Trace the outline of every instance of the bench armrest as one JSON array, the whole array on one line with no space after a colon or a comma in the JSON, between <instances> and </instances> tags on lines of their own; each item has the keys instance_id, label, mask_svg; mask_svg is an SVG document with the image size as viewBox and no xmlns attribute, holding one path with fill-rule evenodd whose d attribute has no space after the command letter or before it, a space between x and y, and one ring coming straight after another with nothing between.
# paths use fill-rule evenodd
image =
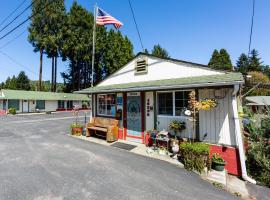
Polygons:
<instances>
[{"instance_id":1,"label":"bench armrest","mask_svg":"<svg viewBox=\"0 0 270 200\"><path fill-rule=\"evenodd\" d=\"M90 122L88 123L87 123L86 127L90 127L95 126L95 124Z\"/></svg>"},{"instance_id":2,"label":"bench armrest","mask_svg":"<svg viewBox=\"0 0 270 200\"><path fill-rule=\"evenodd\" d=\"M118 140L118 127L116 126L107 126L107 131L108 129L107 134L107 141L114 141Z\"/></svg>"}]
</instances>

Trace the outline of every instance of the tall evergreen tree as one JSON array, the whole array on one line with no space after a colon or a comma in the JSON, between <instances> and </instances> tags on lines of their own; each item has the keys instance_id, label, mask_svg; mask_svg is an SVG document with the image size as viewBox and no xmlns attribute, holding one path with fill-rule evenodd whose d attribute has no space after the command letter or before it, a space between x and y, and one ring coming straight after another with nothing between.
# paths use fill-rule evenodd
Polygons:
<instances>
[{"instance_id":1,"label":"tall evergreen tree","mask_svg":"<svg viewBox=\"0 0 270 200\"><path fill-rule=\"evenodd\" d=\"M232 63L229 55L226 49L222 49L218 52L219 51L215 49L209 62L208 66L214 69L221 70L232 70Z\"/></svg>"},{"instance_id":2,"label":"tall evergreen tree","mask_svg":"<svg viewBox=\"0 0 270 200\"><path fill-rule=\"evenodd\" d=\"M247 55L243 53L242 53L238 59L236 63L237 70L242 73L247 73L249 66L249 59Z\"/></svg>"},{"instance_id":3,"label":"tall evergreen tree","mask_svg":"<svg viewBox=\"0 0 270 200\"><path fill-rule=\"evenodd\" d=\"M162 58L169 58L169 54L168 54L167 50L161 47L160 44L157 44L156 46L155 44L151 52L152 55Z\"/></svg>"},{"instance_id":4,"label":"tall evergreen tree","mask_svg":"<svg viewBox=\"0 0 270 200\"><path fill-rule=\"evenodd\" d=\"M45 11L46 23L45 25L47 30L47 34L45 40L45 50L47 54L48 57L52 59L52 84L51 91L55 92L56 90L57 74L57 57L58 57L63 45L63 33L66 23L66 11L65 7L64 0L57 0L51 2L48 7L46 7Z\"/></svg>"},{"instance_id":5,"label":"tall evergreen tree","mask_svg":"<svg viewBox=\"0 0 270 200\"><path fill-rule=\"evenodd\" d=\"M28 37L29 41L33 46L35 52L40 51L40 60L39 85L38 89L41 90L42 78L42 69L43 55L45 51L46 55L53 60L52 65L52 90L55 90L56 75L53 75L57 73L56 63L57 63L55 58L57 57L61 48L62 40L62 29L64 25L65 21L65 9L64 0L32 0L33 3L32 8L32 14L34 14L33 18L31 19L31 23L29 27L29 35Z\"/></svg>"},{"instance_id":6,"label":"tall evergreen tree","mask_svg":"<svg viewBox=\"0 0 270 200\"><path fill-rule=\"evenodd\" d=\"M92 42L92 29L94 21L94 16L82 7L75 1L72 6L67 16L67 26L64 37L65 39L63 47L62 55L64 59L69 61L70 65L68 70L62 74L66 87L66 91L70 91L79 90L90 86L92 72L91 68ZM133 56L133 47L129 39L121 34L121 32L112 30L107 31L105 27L97 27L96 34L94 73L94 83L96 83L103 79L128 62Z\"/></svg>"},{"instance_id":7,"label":"tall evergreen tree","mask_svg":"<svg viewBox=\"0 0 270 200\"><path fill-rule=\"evenodd\" d=\"M221 49L219 53L220 53L220 58L219 56L220 62L220 69L225 70L232 70L232 63L230 57L230 56L226 50L227 49Z\"/></svg>"},{"instance_id":8,"label":"tall evergreen tree","mask_svg":"<svg viewBox=\"0 0 270 200\"><path fill-rule=\"evenodd\" d=\"M261 62L261 58L259 58L259 54L257 50L253 49L250 53L249 60L249 64L248 71L261 71L262 63L264 62Z\"/></svg>"},{"instance_id":9,"label":"tall evergreen tree","mask_svg":"<svg viewBox=\"0 0 270 200\"><path fill-rule=\"evenodd\" d=\"M219 60L220 55L218 50L216 49L215 49L212 54L212 55L208 64L209 67L214 68L218 68L220 64L219 61L220 63L220 58Z\"/></svg>"},{"instance_id":10,"label":"tall evergreen tree","mask_svg":"<svg viewBox=\"0 0 270 200\"><path fill-rule=\"evenodd\" d=\"M31 89L30 82L30 81L28 77L25 73L24 71L21 71L17 77L16 80L16 89L19 90L29 90Z\"/></svg>"},{"instance_id":11,"label":"tall evergreen tree","mask_svg":"<svg viewBox=\"0 0 270 200\"><path fill-rule=\"evenodd\" d=\"M44 9L44 5L48 3L48 0L32 0L33 5L32 6L32 14L36 14L31 18L31 22L29 27L28 28L29 33L28 37L28 41L31 43L34 48L34 52L38 52L40 53L40 57L39 76L39 80L38 89L40 92L41 88L42 79L43 61L43 57L45 46L45 40L46 32L47 32L45 24L46 24L46 20Z\"/></svg>"}]
</instances>

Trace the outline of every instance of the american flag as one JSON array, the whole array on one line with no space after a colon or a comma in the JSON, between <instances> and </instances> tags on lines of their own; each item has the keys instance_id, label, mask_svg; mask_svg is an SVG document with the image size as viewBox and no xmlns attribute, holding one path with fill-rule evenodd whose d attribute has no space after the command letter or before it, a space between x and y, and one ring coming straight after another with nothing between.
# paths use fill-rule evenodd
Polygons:
<instances>
[{"instance_id":1,"label":"american flag","mask_svg":"<svg viewBox=\"0 0 270 200\"><path fill-rule=\"evenodd\" d=\"M97 11L96 24L99 25L103 26L104 25L110 25L110 24L114 25L115 28L118 29L123 25L122 23L104 11L102 9L98 8L97 7Z\"/></svg>"}]
</instances>

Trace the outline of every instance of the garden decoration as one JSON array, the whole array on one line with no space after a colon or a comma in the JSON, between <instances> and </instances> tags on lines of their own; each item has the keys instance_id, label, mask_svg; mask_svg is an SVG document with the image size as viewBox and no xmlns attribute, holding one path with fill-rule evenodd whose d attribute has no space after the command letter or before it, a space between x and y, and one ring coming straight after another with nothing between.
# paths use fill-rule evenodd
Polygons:
<instances>
[{"instance_id":1,"label":"garden decoration","mask_svg":"<svg viewBox=\"0 0 270 200\"><path fill-rule=\"evenodd\" d=\"M74 122L71 126L71 131L72 135L74 135L78 136L82 135L83 131L83 128L84 126L80 124L78 124L78 117L79 109L79 105L74 105L73 110L73 114L75 117L75 124Z\"/></svg>"},{"instance_id":2,"label":"garden decoration","mask_svg":"<svg viewBox=\"0 0 270 200\"><path fill-rule=\"evenodd\" d=\"M215 153L214 153L212 157L212 169L213 169L217 171L223 171L224 169L224 167L226 164L225 160L219 155L221 154Z\"/></svg>"},{"instance_id":3,"label":"garden decoration","mask_svg":"<svg viewBox=\"0 0 270 200\"><path fill-rule=\"evenodd\" d=\"M197 92L193 91L189 93L189 98L188 105L189 103L190 113L189 111L185 111L185 113L192 115L193 121L193 140L194 142L195 134L195 130L197 113L201 110L203 110L207 111L212 109L213 108L217 107L218 103L215 99L210 99L206 98L202 100L198 101L196 99L196 93Z\"/></svg>"},{"instance_id":4,"label":"garden decoration","mask_svg":"<svg viewBox=\"0 0 270 200\"><path fill-rule=\"evenodd\" d=\"M170 122L169 127L170 130L174 131L174 136L175 138L171 140L171 148L174 155L173 158L177 158L177 155L176 155L179 151L179 143L177 139L177 133L180 132L186 128L185 122L181 121L174 120Z\"/></svg>"}]
</instances>

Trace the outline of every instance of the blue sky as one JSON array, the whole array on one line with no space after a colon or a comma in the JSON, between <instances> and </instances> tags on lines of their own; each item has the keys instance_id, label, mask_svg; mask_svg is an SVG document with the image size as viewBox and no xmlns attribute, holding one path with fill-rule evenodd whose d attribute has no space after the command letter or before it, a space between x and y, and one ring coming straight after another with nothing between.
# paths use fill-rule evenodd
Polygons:
<instances>
[{"instance_id":1,"label":"blue sky","mask_svg":"<svg viewBox=\"0 0 270 200\"><path fill-rule=\"evenodd\" d=\"M250 27L252 0L155 0L132 0L133 7L140 30L144 47L150 50L157 42L167 49L171 57L178 59L207 64L214 49L226 48L228 51L234 64L237 59L242 52L247 53ZM34 53L31 45L27 40L27 28L28 24L26 24L4 39L0 41L0 81L4 81L9 76L16 74L23 69L31 80L38 80L39 57L39 53ZM124 23L124 26L120 29L122 33L128 36L134 45L134 53L141 51L139 40L129 7L128 0L100 0L96 1L92 0L77 0L77 2L87 9L92 11L94 3L97 2L100 7ZM257 0L252 43L252 48L256 48L265 64L270 64L270 14L269 10L270 4L270 0ZM8 15L22 0L3 0L1 3L0 21ZM51 72L51 61L45 57L44 62L43 79L49 80ZM59 61L59 67L58 72L66 71L68 63L63 63ZM17 24L22 21L30 14L30 9L25 15L18 19ZM2 46L20 34L23 34L8 45L2 48ZM74 0L65 0L68 10ZM31 1L27 0L24 6L25 8ZM63 81L58 73L58 81ZM1 37L5 32L0 32Z\"/></svg>"}]
</instances>

